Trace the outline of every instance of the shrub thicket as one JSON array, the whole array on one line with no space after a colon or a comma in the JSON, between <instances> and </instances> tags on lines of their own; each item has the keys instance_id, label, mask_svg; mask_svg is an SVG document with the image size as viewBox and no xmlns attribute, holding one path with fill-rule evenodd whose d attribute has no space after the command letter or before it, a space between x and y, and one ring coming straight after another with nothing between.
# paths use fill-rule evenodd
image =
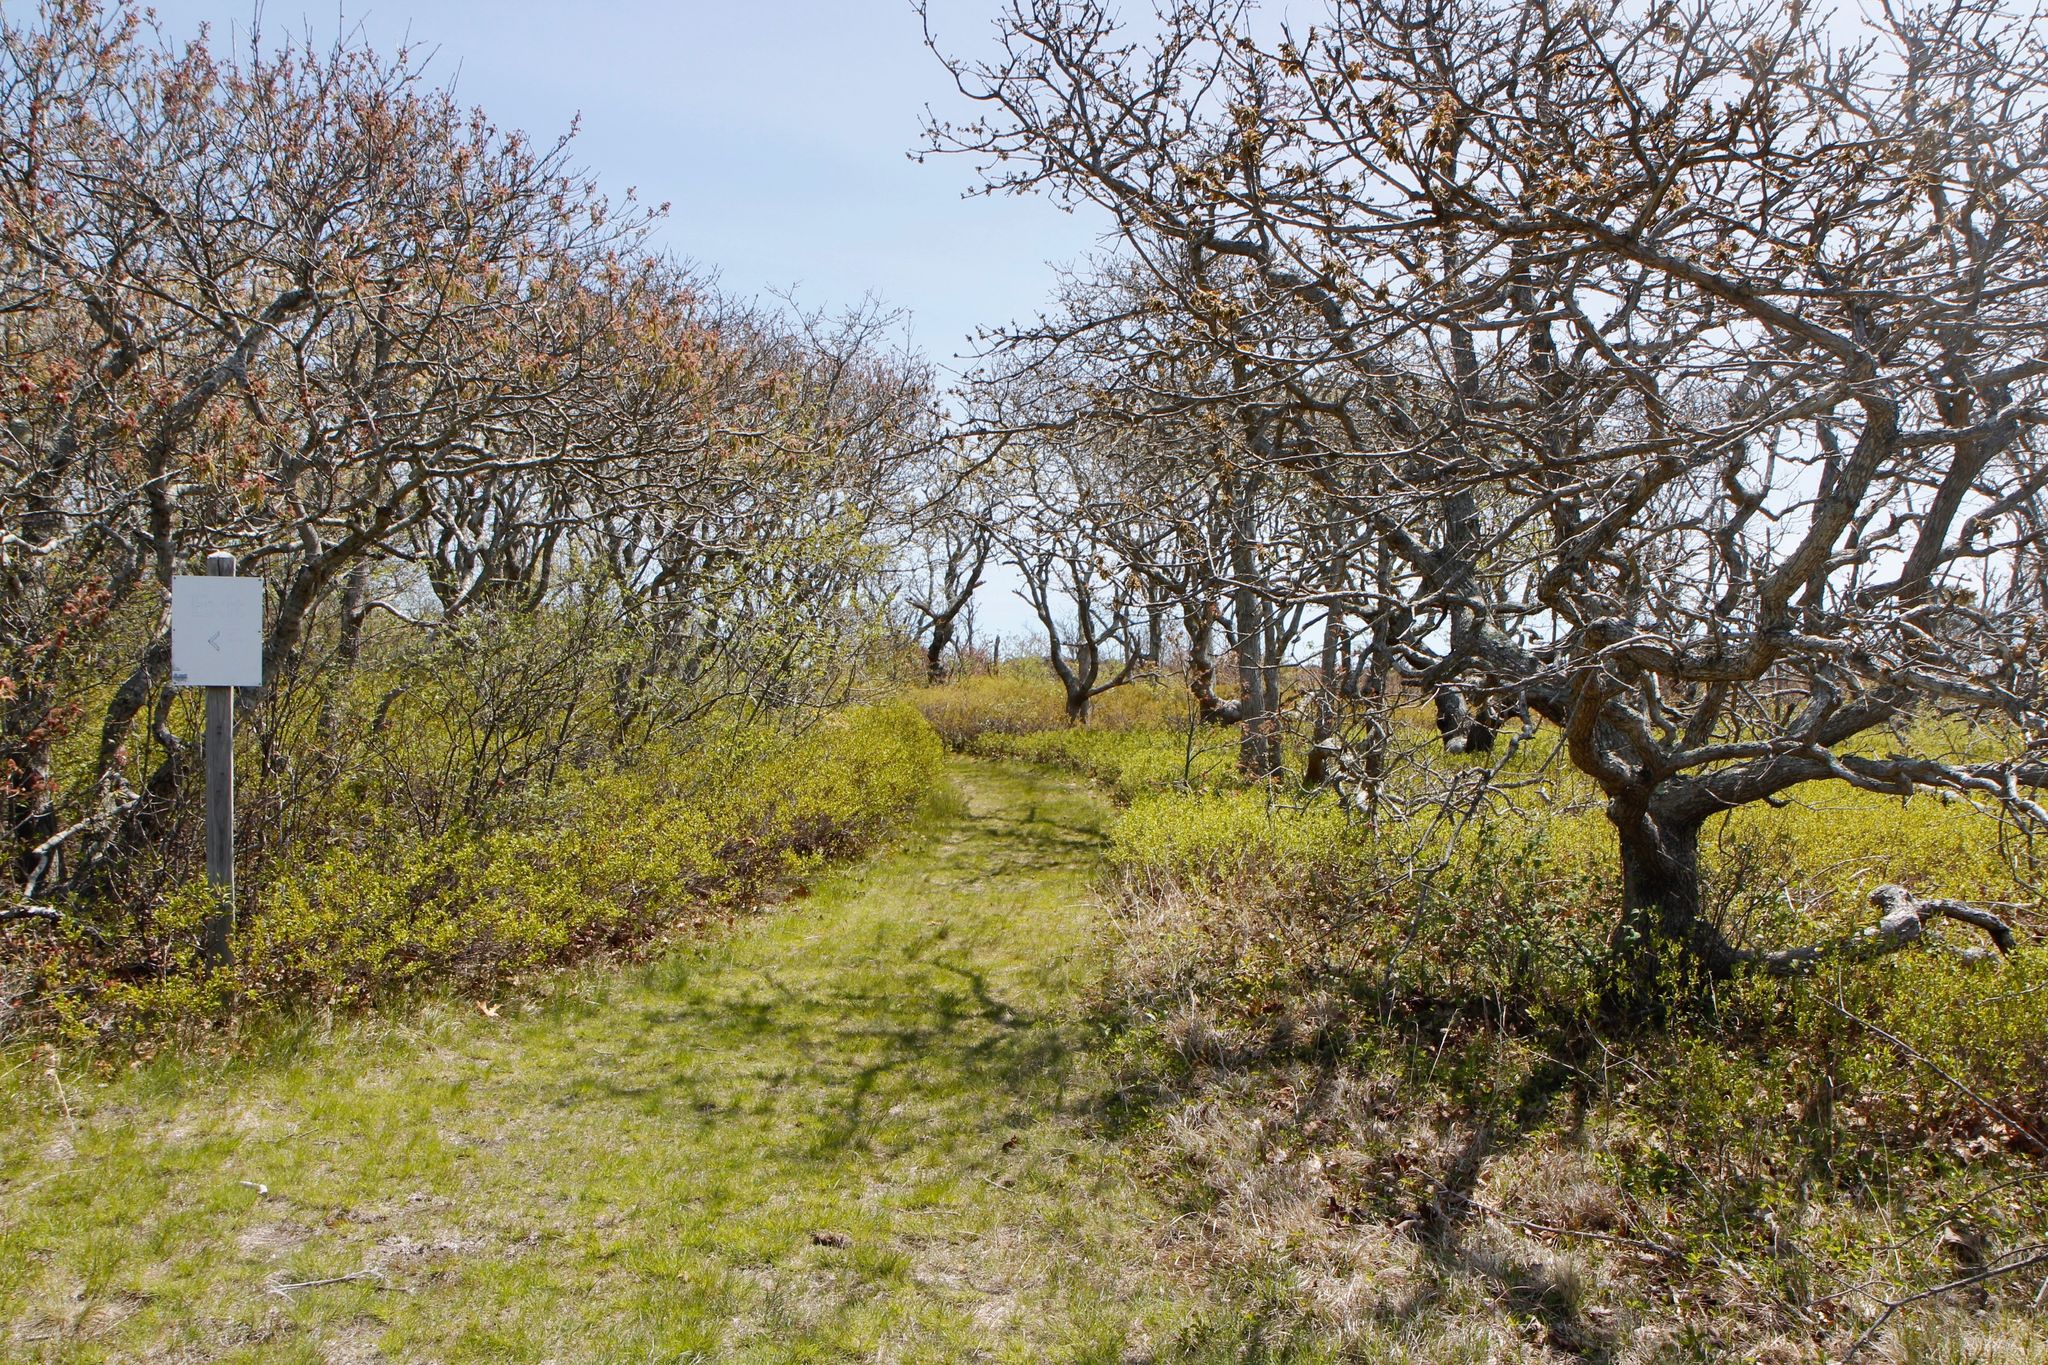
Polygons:
<instances>
[{"instance_id":1,"label":"shrub thicket","mask_svg":"<svg viewBox=\"0 0 2048 1365\"><path fill-rule=\"evenodd\" d=\"M865 306L837 321L726 300L649 241L660 212L603 197L565 140L537 143L461 106L413 54L382 55L353 37L229 46L176 39L123 0L83 0L0 14L0 211L7 325L0 339L0 526L0 923L15 954L55 921L140 954L121 969L145 978L166 970L160 923L197 865L193 825L201 783L198 700L171 687L170 602L175 577L217 552L264 585L262 693L238 698L246 738L239 871L253 898L343 847L354 854L422 833L464 839L546 826L568 781L756 720L785 732L839 700L880 627L885 561L923 500L911 493L939 449L927 366L887 342L888 318Z\"/></svg>"},{"instance_id":2,"label":"shrub thicket","mask_svg":"<svg viewBox=\"0 0 2048 1365\"><path fill-rule=\"evenodd\" d=\"M1702 851L1713 914L1738 942L1822 941L1870 924L1869 890L1892 881L1924 894L1999 902L2023 929L2009 956L1977 956L1975 935L1934 931L1915 949L1872 963L1837 962L1802 980L1758 976L1720 984L1656 1033L1613 1032L1602 1025L1599 985L1620 898L1612 831L1586 785L1546 761L1547 731L1502 766L1502 786L1460 827L1447 819L1371 822L1325 793L1232 778L1227 731L1220 764L1188 781L1186 728L1136 725L1116 731L975 729L967 691L921 699L969 749L1017 754L1091 775L1126 800L1111 832L1109 889L1122 941L1102 1006L1120 1027L1131 1094L1162 1107L1160 1173L1207 1213L1215 1250L1293 1277L1376 1251L1370 1230L1399 1225L1435 1237L1489 1209L1551 1228L1573 1254L1623 1247L1596 1277L1581 1263L1585 1303L1631 1313L1646 1295L1687 1307L1640 1320L1720 1343L1709 1353L1764 1348L1782 1331L1843 1345L1866 1320L1843 1285L1907 1293L1950 1275L1934 1243L1955 1226L1989 1257L2033 1244L2048 1221L2035 1141L2048 1133L2048 971L2026 850L2007 845L2000 821L1963 802L1802 787L1781 807L1749 806L1712 821ZM1472 1153L1506 1149L1477 1190ZM2031 1283L1995 1301L2020 1314Z\"/></svg>"},{"instance_id":3,"label":"shrub thicket","mask_svg":"<svg viewBox=\"0 0 2048 1365\"><path fill-rule=\"evenodd\" d=\"M16 925L4 947L5 1031L115 1048L149 1045L169 1035L234 1029L279 1010L358 1007L434 987L491 995L535 973L596 953L639 948L672 931L720 918L821 863L871 846L928 790L942 746L915 712L902 704L826 711L766 707L739 697L671 697L650 723L608 687L643 644L572 603L455 624L431 639L397 628L354 669L309 670L253 706L240 737L241 919L232 966L212 971L199 963L199 931L215 900L196 875L199 813L183 802L159 839L93 896L67 903L63 922Z\"/></svg>"}]
</instances>

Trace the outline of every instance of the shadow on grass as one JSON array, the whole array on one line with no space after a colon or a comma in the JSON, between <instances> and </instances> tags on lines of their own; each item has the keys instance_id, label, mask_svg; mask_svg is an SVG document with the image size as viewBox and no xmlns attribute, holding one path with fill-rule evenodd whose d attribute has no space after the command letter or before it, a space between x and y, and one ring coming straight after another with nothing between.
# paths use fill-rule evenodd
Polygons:
<instances>
[{"instance_id":1,"label":"shadow on grass","mask_svg":"<svg viewBox=\"0 0 2048 1365\"><path fill-rule=\"evenodd\" d=\"M1070 877L1076 897L1106 838L1091 800L1053 795L1031 801L1033 786L998 770L978 782L966 817L930 829L921 844L875 866L860 901L843 907L824 897L805 912L817 932L800 942L774 942L768 952L689 962L649 981L658 998L595 1022L614 1041L609 1058L578 1047L575 1071L559 1078L554 1103L584 1106L611 1102L664 1115L708 1143L714 1127L745 1111L780 1110L787 1119L758 1126L751 1136L795 1159L827 1160L933 1142L948 1146L985 1140L990 1151L1019 1126L1051 1117L1081 1117L1103 1097L1077 1094L1070 1077L1085 1035L1070 1014L1038 1012L1000 993L973 949L951 941L964 925L1000 942L1009 896L1069 895L1056 879ZM936 887L973 884L961 907L893 917L886 902L899 882L907 901ZM884 914L857 908L880 896Z\"/></svg>"},{"instance_id":2,"label":"shadow on grass","mask_svg":"<svg viewBox=\"0 0 2048 1365\"><path fill-rule=\"evenodd\" d=\"M1387 1210L1387 1223L1402 1226L1437 1275L1410 1297L1369 1310L1377 1324L1398 1337L1441 1320L1445 1282L1463 1278L1489 1283L1512 1312L1539 1325L1549 1348L1578 1359L1603 1363L1617 1360L1625 1343L1613 1328L1583 1313L1584 1285L1542 1257L1522 1257L1481 1237L1475 1224L1487 1214L1475 1195L1488 1164L1549 1129L1561 1103L1570 1105L1573 1127L1584 1121L1584 1054L1591 1046L1583 1036L1561 1034L1533 1040L1542 1057L1503 1093L1474 1095L1439 1110L1438 1122L1465 1135L1437 1174L1429 1177L1433 1192L1426 1199ZM1247 1046L1221 1057L1196 1062L1164 1045L1130 1005L1106 1000L1098 1003L1093 1027L1123 1039L1127 1066L1113 1095L1094 1120L1112 1141L1127 1141L1182 1107L1222 1096L1284 1093L1293 1097L1287 1137L1271 1129L1275 1144L1310 1149L1318 1126L1336 1127L1345 1087L1337 1082L1361 1063L1343 1038L1301 1045ZM1302 1322L1298 1306L1281 1305L1261 1332L1276 1341ZM1332 1202L1333 1216L1351 1217L1358 1211ZM1263 1074L1273 1077L1271 1086L1246 1082ZM1274 1123L1273 1111L1260 1109L1260 1121Z\"/></svg>"},{"instance_id":3,"label":"shadow on grass","mask_svg":"<svg viewBox=\"0 0 2048 1365\"><path fill-rule=\"evenodd\" d=\"M1529 1139L1546 1124L1561 1097L1570 1096L1576 1124L1582 1122L1585 1097L1577 1082L1583 1046L1562 1037L1551 1041L1566 1060L1550 1056L1532 1068L1515 1090L1505 1124L1489 1116L1479 1117L1437 1184L1437 1193L1420 1211L1413 1232L1428 1259L1443 1271L1470 1276L1497 1285L1511 1307L1541 1323L1549 1345L1584 1360L1603 1363L1615 1360L1621 1343L1612 1330L1590 1320L1580 1311L1580 1287L1549 1265L1478 1244L1471 1237L1473 1218L1484 1211L1474 1195L1488 1161ZM1433 1304L1417 1303L1396 1316L1404 1326L1431 1310Z\"/></svg>"},{"instance_id":4,"label":"shadow on grass","mask_svg":"<svg viewBox=\"0 0 2048 1365\"><path fill-rule=\"evenodd\" d=\"M704 991L639 1012L631 1068L649 1075L618 1075L601 1068L564 1078L564 1099L581 1104L601 1096L635 1103L660 1090L680 1116L724 1112L747 1100L814 1098L821 1126L809 1134L809 1155L826 1159L873 1147L877 1114L907 1102L918 1106L923 1123L954 1139L1008 1130L1023 1105L1036 1114L1068 1112L1066 1078L1076 1042L1068 1027L998 997L984 972L952 957L913 952L857 974L829 974L796 985L769 969L748 973L743 989Z\"/></svg>"}]
</instances>

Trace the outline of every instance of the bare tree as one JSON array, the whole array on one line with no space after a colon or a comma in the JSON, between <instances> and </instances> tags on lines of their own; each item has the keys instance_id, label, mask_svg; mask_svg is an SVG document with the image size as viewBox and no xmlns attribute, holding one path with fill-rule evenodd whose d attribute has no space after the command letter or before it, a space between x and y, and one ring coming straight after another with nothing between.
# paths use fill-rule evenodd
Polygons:
<instances>
[{"instance_id":1,"label":"bare tree","mask_svg":"<svg viewBox=\"0 0 2048 1365\"><path fill-rule=\"evenodd\" d=\"M928 682L937 684L946 678L945 654L954 642L957 628L971 612L975 595L983 585L995 537L995 509L952 502L937 514L937 524L916 546L922 553L912 571L913 577L902 599L918 620Z\"/></svg>"},{"instance_id":2,"label":"bare tree","mask_svg":"<svg viewBox=\"0 0 2048 1365\"><path fill-rule=\"evenodd\" d=\"M1047 661L1063 687L1067 719L1076 726L1088 722L1094 698L1134 679L1145 658L1137 624L1145 604L1141 577L1117 557L1115 542L1102 529L1119 518L1104 507L1117 501L1115 486L1096 477L1101 471L1090 450L1046 437L1018 443L1011 452L1013 477L1004 490L1008 515L997 534L1004 559L1022 578L1021 594L1044 629Z\"/></svg>"},{"instance_id":3,"label":"bare tree","mask_svg":"<svg viewBox=\"0 0 2048 1365\"><path fill-rule=\"evenodd\" d=\"M327 621L344 664L359 658L373 618L430 630L569 601L638 641L615 665L614 708L622 733L679 721L723 700L794 718L842 691L873 620L885 540L937 428L928 373L889 344L890 318L871 307L841 318L737 306L646 247L653 211L603 198L560 142L539 147L458 106L410 56L298 43L231 54L161 39L130 6L63 3L0 24L0 380L0 809L12 881L28 896L84 890L160 833L190 788L190 748L167 685L169 580L214 548L267 581L266 677L292 680ZM80 729L98 737L82 776L59 776L57 744Z\"/></svg>"},{"instance_id":4,"label":"bare tree","mask_svg":"<svg viewBox=\"0 0 2048 1365\"><path fill-rule=\"evenodd\" d=\"M1214 365L1172 398L1227 414L1229 461L1242 488L1283 476L1311 483L1364 538L1345 587L1319 589L1374 638L1367 655L1446 700L1446 728L1473 739L1459 705L1542 717L1604 794L1620 842L1625 904L1615 932L1615 1002L1641 1009L1674 963L1716 974L1791 960L1726 941L1703 909L1698 834L1709 817L1816 780L1890 791L1942 788L2034 820L2043 702L2036 665L2043 391L2048 375L2048 60L2036 21L1972 0L1893 10L1848 42L1802 7L1345 0L1318 28L1254 42L1243 5L1207 2L1161 10L1146 41L1128 39L1098 4L1049 2L1007 10L996 60L950 65L986 121L934 133L939 146L985 154L992 186L1091 197L1118 215L1128 254ZM1950 751L1929 719L1956 710L2005 726L1998 756ZM1233 591L1302 596L1271 571L1234 562Z\"/></svg>"}]
</instances>

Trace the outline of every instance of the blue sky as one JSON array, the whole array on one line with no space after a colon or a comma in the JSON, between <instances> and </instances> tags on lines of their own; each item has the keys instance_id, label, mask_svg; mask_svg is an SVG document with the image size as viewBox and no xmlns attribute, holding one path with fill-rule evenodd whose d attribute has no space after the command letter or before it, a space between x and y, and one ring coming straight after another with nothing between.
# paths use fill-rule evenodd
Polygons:
<instances>
[{"instance_id":1,"label":"blue sky","mask_svg":"<svg viewBox=\"0 0 2048 1365\"><path fill-rule=\"evenodd\" d=\"M260 10L266 34L308 28L323 41L345 25L387 51L405 42L435 54L429 70L455 79L458 96L507 126L552 139L581 114L580 159L614 194L635 186L644 201L673 205L661 237L670 249L717 271L729 290L744 294L795 288L803 304L839 308L871 294L911 315L912 343L942 365L967 348L971 331L1032 313L1054 282L1048 264L1088 252L1103 222L1069 216L1042 198L961 199L974 180L968 161L948 156L914 164L924 108L958 116L969 109L923 41L908 0L763 0L745 6L693 0L582 5L474 0L352 0L344 7L272 0ZM251 0L155 0L166 35L182 39L209 22L217 43L245 35L256 10ZM934 25L952 50L984 48L991 33L992 0L933 0Z\"/></svg>"}]
</instances>

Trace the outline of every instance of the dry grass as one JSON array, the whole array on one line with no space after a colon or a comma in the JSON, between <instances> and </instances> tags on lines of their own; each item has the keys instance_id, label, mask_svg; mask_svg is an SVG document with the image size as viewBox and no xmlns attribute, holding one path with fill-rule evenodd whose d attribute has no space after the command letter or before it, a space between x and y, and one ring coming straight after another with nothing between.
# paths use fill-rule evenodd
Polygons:
<instances>
[{"instance_id":1,"label":"dry grass","mask_svg":"<svg viewBox=\"0 0 2048 1365\"><path fill-rule=\"evenodd\" d=\"M2043 1169L2015 1155L1980 1171L1912 1164L1912 1153L1892 1153L1900 1178L1884 1187L1845 1160L1841 1172L1789 1168L1752 1191L1684 1175L1693 1139L1658 1091L1633 1089L1633 1069L1657 1066L1653 1040L1559 1068L1540 1043L1476 1021L1378 1021L1332 977L1327 991L1266 996L1218 973L1218 962L1245 963L1289 923L1270 904L1181 888L1127 887L1116 918L1118 967L1102 1003L1126 1020L1124 1081L1147 1110L1151 1179L1187 1211L1172 1254L1190 1270L1292 1287L1265 1329L1273 1339L1331 1340L1347 1359L1402 1361L1817 1361L1839 1357L1876 1317L1880 1298L1952 1276L1935 1236L1902 1236L1945 1198L1970 1199L1993 1175L2021 1182L2020 1214L1991 1239L1990 1256L2024 1245L2039 1209ZM2041 1272L1930 1300L1896 1316L1858 1357L1879 1362L2048 1361ZM1643 1178L1652 1157L1680 1174L1662 1185ZM1907 1169L1933 1172L1923 1189Z\"/></svg>"}]
</instances>

